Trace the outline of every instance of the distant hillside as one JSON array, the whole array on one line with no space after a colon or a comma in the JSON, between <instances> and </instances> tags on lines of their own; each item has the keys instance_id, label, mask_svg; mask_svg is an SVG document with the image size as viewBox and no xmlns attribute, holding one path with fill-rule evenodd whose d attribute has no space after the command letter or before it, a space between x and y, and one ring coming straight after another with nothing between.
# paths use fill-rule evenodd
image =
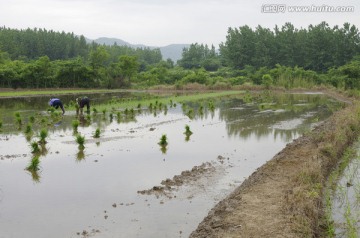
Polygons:
<instances>
[{"instance_id":1,"label":"distant hillside","mask_svg":"<svg viewBox=\"0 0 360 238\"><path fill-rule=\"evenodd\" d=\"M120 39L114 38L112 38L102 37L94 40L88 39L86 39L89 44L93 41L99 44L112 45L115 43L120 46L128 46L134 48L143 48L147 47L151 49L158 48L160 49L162 55L164 60L168 59L169 58L175 62L176 64L177 60L181 59L182 55L183 48L186 48L190 46L189 44L172 44L167 46L161 47L148 46L140 44L132 44Z\"/></svg>"}]
</instances>

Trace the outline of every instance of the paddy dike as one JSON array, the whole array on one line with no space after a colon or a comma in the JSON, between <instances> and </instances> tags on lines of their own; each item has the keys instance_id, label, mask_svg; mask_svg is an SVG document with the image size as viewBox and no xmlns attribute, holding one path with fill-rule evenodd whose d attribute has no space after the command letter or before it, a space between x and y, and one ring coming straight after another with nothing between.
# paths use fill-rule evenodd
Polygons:
<instances>
[{"instance_id":1,"label":"paddy dike","mask_svg":"<svg viewBox=\"0 0 360 238\"><path fill-rule=\"evenodd\" d=\"M191 234L190 238L241 237L325 237L326 226L323 222L322 195L322 189L325 185L326 179L329 174L337 165L344 150L357 139L360 133L360 121L359 117L360 105L355 104L337 112L330 118L308 133L290 143L272 159L259 168L228 196L217 204Z\"/></svg>"}]
</instances>

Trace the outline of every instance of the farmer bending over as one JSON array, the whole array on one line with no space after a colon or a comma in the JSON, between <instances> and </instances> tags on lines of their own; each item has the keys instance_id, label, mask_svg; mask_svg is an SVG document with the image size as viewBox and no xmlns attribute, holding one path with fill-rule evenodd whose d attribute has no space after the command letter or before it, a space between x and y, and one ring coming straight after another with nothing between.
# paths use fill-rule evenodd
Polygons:
<instances>
[{"instance_id":1,"label":"farmer bending over","mask_svg":"<svg viewBox=\"0 0 360 238\"><path fill-rule=\"evenodd\" d=\"M56 98L51 98L48 104L56 109L58 109L60 107L63 112L63 116L65 113L65 112L62 102L61 103L60 99Z\"/></svg>"},{"instance_id":2,"label":"farmer bending over","mask_svg":"<svg viewBox=\"0 0 360 238\"><path fill-rule=\"evenodd\" d=\"M83 113L83 109L85 106L86 104L87 108L87 111L89 114L90 110L90 99L86 96L82 97L76 98L76 102L77 106L76 104L77 114L78 114L80 108L80 112Z\"/></svg>"}]
</instances>

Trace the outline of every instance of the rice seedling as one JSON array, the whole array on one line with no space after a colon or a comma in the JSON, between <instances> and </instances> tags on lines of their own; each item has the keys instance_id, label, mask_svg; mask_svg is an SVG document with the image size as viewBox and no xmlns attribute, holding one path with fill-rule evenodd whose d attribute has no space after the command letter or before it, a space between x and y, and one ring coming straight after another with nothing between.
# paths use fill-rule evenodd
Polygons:
<instances>
[{"instance_id":1,"label":"rice seedling","mask_svg":"<svg viewBox=\"0 0 360 238\"><path fill-rule=\"evenodd\" d=\"M40 148L38 143L36 141L32 141L30 145L32 150L31 149L31 153L35 154L40 152Z\"/></svg>"},{"instance_id":2,"label":"rice seedling","mask_svg":"<svg viewBox=\"0 0 360 238\"><path fill-rule=\"evenodd\" d=\"M40 140L39 143L44 144L48 143L46 141L47 135L48 137L48 132L46 128L44 128L40 130L39 136Z\"/></svg>"},{"instance_id":3,"label":"rice seedling","mask_svg":"<svg viewBox=\"0 0 360 238\"><path fill-rule=\"evenodd\" d=\"M167 138L166 134L163 134L160 139L159 143L157 143L161 146L166 147L168 145Z\"/></svg>"},{"instance_id":4,"label":"rice seedling","mask_svg":"<svg viewBox=\"0 0 360 238\"><path fill-rule=\"evenodd\" d=\"M76 119L77 120L73 120L72 123L72 125L74 133L76 133L78 129L78 127L80 123L80 121Z\"/></svg>"},{"instance_id":5,"label":"rice seedling","mask_svg":"<svg viewBox=\"0 0 360 238\"><path fill-rule=\"evenodd\" d=\"M129 112L128 108L125 108L124 113L126 116L130 113Z\"/></svg>"},{"instance_id":6,"label":"rice seedling","mask_svg":"<svg viewBox=\"0 0 360 238\"><path fill-rule=\"evenodd\" d=\"M113 113L111 113L109 114L110 122L114 121L113 120Z\"/></svg>"},{"instance_id":7,"label":"rice seedling","mask_svg":"<svg viewBox=\"0 0 360 238\"><path fill-rule=\"evenodd\" d=\"M16 117L16 123L17 123L20 128L22 124L22 120L21 117Z\"/></svg>"},{"instance_id":8,"label":"rice seedling","mask_svg":"<svg viewBox=\"0 0 360 238\"><path fill-rule=\"evenodd\" d=\"M54 107L50 107L46 110L50 113L51 113L55 112L55 108Z\"/></svg>"},{"instance_id":9,"label":"rice seedling","mask_svg":"<svg viewBox=\"0 0 360 238\"><path fill-rule=\"evenodd\" d=\"M204 109L202 105L201 105L198 110L199 114L202 115L203 115L204 111Z\"/></svg>"},{"instance_id":10,"label":"rice seedling","mask_svg":"<svg viewBox=\"0 0 360 238\"><path fill-rule=\"evenodd\" d=\"M86 147L84 145L85 141L85 137L83 136L80 135L82 134L77 134L76 137L75 141L78 143L78 147L81 151L82 150Z\"/></svg>"},{"instance_id":11,"label":"rice seedling","mask_svg":"<svg viewBox=\"0 0 360 238\"><path fill-rule=\"evenodd\" d=\"M211 101L208 103L208 107L210 111L214 111L215 107L213 101Z\"/></svg>"},{"instance_id":12,"label":"rice seedling","mask_svg":"<svg viewBox=\"0 0 360 238\"><path fill-rule=\"evenodd\" d=\"M29 122L32 123L36 122L35 121L35 117L34 116L30 116L29 118Z\"/></svg>"},{"instance_id":13,"label":"rice seedling","mask_svg":"<svg viewBox=\"0 0 360 238\"><path fill-rule=\"evenodd\" d=\"M96 108L93 108L93 113L95 114L99 113L98 112Z\"/></svg>"},{"instance_id":14,"label":"rice seedling","mask_svg":"<svg viewBox=\"0 0 360 238\"><path fill-rule=\"evenodd\" d=\"M16 118L19 118L20 117L20 113L18 112L16 112L15 115Z\"/></svg>"},{"instance_id":15,"label":"rice seedling","mask_svg":"<svg viewBox=\"0 0 360 238\"><path fill-rule=\"evenodd\" d=\"M140 102L137 106L138 109L141 109L141 104Z\"/></svg>"},{"instance_id":16,"label":"rice seedling","mask_svg":"<svg viewBox=\"0 0 360 238\"><path fill-rule=\"evenodd\" d=\"M186 114L190 119L193 119L194 117L194 111L191 107Z\"/></svg>"},{"instance_id":17,"label":"rice seedling","mask_svg":"<svg viewBox=\"0 0 360 238\"><path fill-rule=\"evenodd\" d=\"M93 138L94 137L95 138L99 138L100 136L100 132L101 134L100 128L97 128L95 131Z\"/></svg>"},{"instance_id":18,"label":"rice seedling","mask_svg":"<svg viewBox=\"0 0 360 238\"><path fill-rule=\"evenodd\" d=\"M29 122L26 126L24 133L28 135L32 133L33 132L32 128L32 124L30 123Z\"/></svg>"},{"instance_id":19,"label":"rice seedling","mask_svg":"<svg viewBox=\"0 0 360 238\"><path fill-rule=\"evenodd\" d=\"M47 124L48 120L47 118L42 118L41 120L41 124Z\"/></svg>"},{"instance_id":20,"label":"rice seedling","mask_svg":"<svg viewBox=\"0 0 360 238\"><path fill-rule=\"evenodd\" d=\"M106 112L107 112L106 108L102 110L103 115L105 116Z\"/></svg>"},{"instance_id":21,"label":"rice seedling","mask_svg":"<svg viewBox=\"0 0 360 238\"><path fill-rule=\"evenodd\" d=\"M3 122L1 120L0 122L0 131L1 131L3 126Z\"/></svg>"},{"instance_id":22,"label":"rice seedling","mask_svg":"<svg viewBox=\"0 0 360 238\"><path fill-rule=\"evenodd\" d=\"M92 115L88 114L87 113L86 118L87 123L90 123L91 121L91 116Z\"/></svg>"},{"instance_id":23,"label":"rice seedling","mask_svg":"<svg viewBox=\"0 0 360 238\"><path fill-rule=\"evenodd\" d=\"M117 112L117 123L120 123L121 121L121 112L119 112L121 111Z\"/></svg>"},{"instance_id":24,"label":"rice seedling","mask_svg":"<svg viewBox=\"0 0 360 238\"><path fill-rule=\"evenodd\" d=\"M153 109L153 104L151 103L150 102L149 107L150 113Z\"/></svg>"},{"instance_id":25,"label":"rice seedling","mask_svg":"<svg viewBox=\"0 0 360 238\"><path fill-rule=\"evenodd\" d=\"M189 125L185 125L185 130L184 134L186 135L190 135L194 133L190 130L190 126Z\"/></svg>"},{"instance_id":26,"label":"rice seedling","mask_svg":"<svg viewBox=\"0 0 360 238\"><path fill-rule=\"evenodd\" d=\"M29 165L26 168L26 170L31 171L38 171L39 169L40 159L39 161L39 156L34 156L31 161Z\"/></svg>"}]
</instances>

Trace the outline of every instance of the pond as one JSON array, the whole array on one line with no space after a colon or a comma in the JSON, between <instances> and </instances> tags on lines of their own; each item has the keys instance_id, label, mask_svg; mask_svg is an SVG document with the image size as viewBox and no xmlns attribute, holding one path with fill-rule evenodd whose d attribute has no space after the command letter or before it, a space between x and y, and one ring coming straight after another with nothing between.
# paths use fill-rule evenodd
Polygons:
<instances>
[{"instance_id":1,"label":"pond","mask_svg":"<svg viewBox=\"0 0 360 238\"><path fill-rule=\"evenodd\" d=\"M179 103L174 96L167 105L154 102L152 106L144 105L132 110L99 112L83 116L78 131L85 139L85 149L80 149L75 141L75 134L71 122L77 118L75 111L68 110L63 117L53 116L46 109L47 98L35 97L19 99L0 99L0 110L3 123L0 138L0 237L157 237L188 237L215 204L228 195L259 167L269 160L290 142L330 116L342 104L321 94L274 94L268 93L252 95L245 93L239 95ZM31 152L30 143L38 140L39 130L45 125L48 129L48 136L39 158L39 170L31 172L26 169L34 156ZM115 97L137 98L141 93L115 95L95 95L99 104ZM25 125L33 115L33 137L24 135ZM164 148L158 144L162 135L166 135L167 144ZM100 128L100 138L93 138L96 128ZM193 134L184 135L186 124ZM15 117L22 117L22 126L17 124ZM62 101L71 101L71 97Z\"/></svg>"}]
</instances>

